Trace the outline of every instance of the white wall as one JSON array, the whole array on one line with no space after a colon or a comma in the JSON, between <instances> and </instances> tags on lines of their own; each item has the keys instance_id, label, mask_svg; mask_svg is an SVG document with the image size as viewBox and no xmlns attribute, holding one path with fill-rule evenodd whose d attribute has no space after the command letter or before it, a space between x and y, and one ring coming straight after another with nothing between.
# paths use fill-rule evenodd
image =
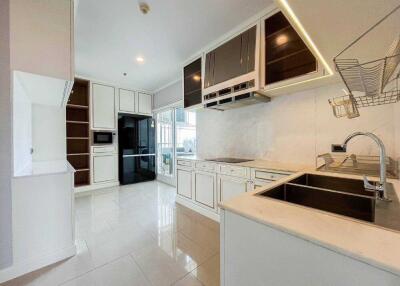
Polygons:
<instances>
[{"instance_id":1,"label":"white wall","mask_svg":"<svg viewBox=\"0 0 400 286\"><path fill-rule=\"evenodd\" d=\"M314 167L316 155L329 152L331 143L341 143L347 135L354 131L368 131L376 133L385 143L388 155L396 157L400 154L398 144L394 143L400 138L399 129L399 104L374 107L360 109L361 117L354 119L338 119L333 116L331 108L328 103L328 99L343 94L341 83L274 98L270 103L256 105L223 112L211 110L199 110L197 117L198 151L199 155L206 158L228 156L251 158L259 158L269 160L295 163ZM359 154L378 154L378 149L370 139L360 137L349 143L348 151Z\"/></svg>"},{"instance_id":2,"label":"white wall","mask_svg":"<svg viewBox=\"0 0 400 286\"><path fill-rule=\"evenodd\" d=\"M154 94L154 98L153 103L154 104L153 108L156 109L175 103L181 100L183 100L182 81L178 81L178 82L172 84Z\"/></svg>"},{"instance_id":3,"label":"white wall","mask_svg":"<svg viewBox=\"0 0 400 286\"><path fill-rule=\"evenodd\" d=\"M33 147L34 151L33 156L33 161L41 161L66 160L66 109L52 106L33 104L32 107L32 123L33 127L32 132Z\"/></svg>"},{"instance_id":4,"label":"white wall","mask_svg":"<svg viewBox=\"0 0 400 286\"><path fill-rule=\"evenodd\" d=\"M11 89L10 66L10 50L9 27L9 0L2 0L0 3L0 270L12 264L12 233L11 229L12 215L11 186L12 162L12 129L11 122L12 116Z\"/></svg>"},{"instance_id":5,"label":"white wall","mask_svg":"<svg viewBox=\"0 0 400 286\"><path fill-rule=\"evenodd\" d=\"M28 97L19 81L15 77L13 80L13 128L14 166L14 175L18 174L31 165L32 161L32 156L30 151L32 147L32 106L30 98Z\"/></svg>"}]
</instances>

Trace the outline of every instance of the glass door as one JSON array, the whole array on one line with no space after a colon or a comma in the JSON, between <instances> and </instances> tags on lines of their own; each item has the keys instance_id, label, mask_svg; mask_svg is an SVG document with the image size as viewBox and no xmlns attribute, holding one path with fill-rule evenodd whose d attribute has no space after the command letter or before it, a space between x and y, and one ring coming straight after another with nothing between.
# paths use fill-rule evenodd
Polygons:
<instances>
[{"instance_id":1,"label":"glass door","mask_svg":"<svg viewBox=\"0 0 400 286\"><path fill-rule=\"evenodd\" d=\"M168 182L173 181L174 175L174 123L174 109L171 108L164 111L159 112L156 117L157 127L157 169L158 177L162 180L164 179Z\"/></svg>"},{"instance_id":2,"label":"glass door","mask_svg":"<svg viewBox=\"0 0 400 286\"><path fill-rule=\"evenodd\" d=\"M176 134L176 141L175 148L177 157L182 156L192 155L196 154L197 141L196 140L196 116L195 112L191 111L186 111L183 107L179 107L175 109L175 120L176 128L175 126Z\"/></svg>"}]
</instances>

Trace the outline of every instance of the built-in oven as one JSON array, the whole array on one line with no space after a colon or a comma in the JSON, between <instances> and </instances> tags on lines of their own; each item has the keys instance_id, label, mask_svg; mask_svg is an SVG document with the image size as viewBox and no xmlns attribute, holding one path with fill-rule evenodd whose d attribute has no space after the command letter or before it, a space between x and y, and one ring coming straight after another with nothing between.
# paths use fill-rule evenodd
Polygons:
<instances>
[{"instance_id":1,"label":"built-in oven","mask_svg":"<svg viewBox=\"0 0 400 286\"><path fill-rule=\"evenodd\" d=\"M93 140L93 144L100 145L114 144L113 143L113 137L115 134L114 132L110 131L93 131L93 137L92 135Z\"/></svg>"}]
</instances>

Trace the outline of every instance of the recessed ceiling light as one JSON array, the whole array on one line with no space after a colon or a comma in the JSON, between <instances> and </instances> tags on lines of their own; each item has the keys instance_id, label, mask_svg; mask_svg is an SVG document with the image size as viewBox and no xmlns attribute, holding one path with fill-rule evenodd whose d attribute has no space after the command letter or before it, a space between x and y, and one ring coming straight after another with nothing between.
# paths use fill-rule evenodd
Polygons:
<instances>
[{"instance_id":1,"label":"recessed ceiling light","mask_svg":"<svg viewBox=\"0 0 400 286\"><path fill-rule=\"evenodd\" d=\"M136 56L136 61L139 63L144 63L144 58L142 56L138 56L137 58Z\"/></svg>"},{"instance_id":2,"label":"recessed ceiling light","mask_svg":"<svg viewBox=\"0 0 400 286\"><path fill-rule=\"evenodd\" d=\"M140 2L139 4L139 8L140 10L143 14L147 14L150 10L150 8L148 4L144 2Z\"/></svg>"}]
</instances>

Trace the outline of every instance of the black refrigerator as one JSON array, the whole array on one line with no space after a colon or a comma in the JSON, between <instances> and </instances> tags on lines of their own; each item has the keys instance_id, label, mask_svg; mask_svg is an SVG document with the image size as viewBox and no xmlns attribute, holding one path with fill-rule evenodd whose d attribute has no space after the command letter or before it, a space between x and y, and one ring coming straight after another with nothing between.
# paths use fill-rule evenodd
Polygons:
<instances>
[{"instance_id":1,"label":"black refrigerator","mask_svg":"<svg viewBox=\"0 0 400 286\"><path fill-rule=\"evenodd\" d=\"M155 152L155 123L153 118L146 116L119 114L118 121L119 160L119 179L121 184L123 185L147 181L155 179L155 163L156 159Z\"/></svg>"}]
</instances>

